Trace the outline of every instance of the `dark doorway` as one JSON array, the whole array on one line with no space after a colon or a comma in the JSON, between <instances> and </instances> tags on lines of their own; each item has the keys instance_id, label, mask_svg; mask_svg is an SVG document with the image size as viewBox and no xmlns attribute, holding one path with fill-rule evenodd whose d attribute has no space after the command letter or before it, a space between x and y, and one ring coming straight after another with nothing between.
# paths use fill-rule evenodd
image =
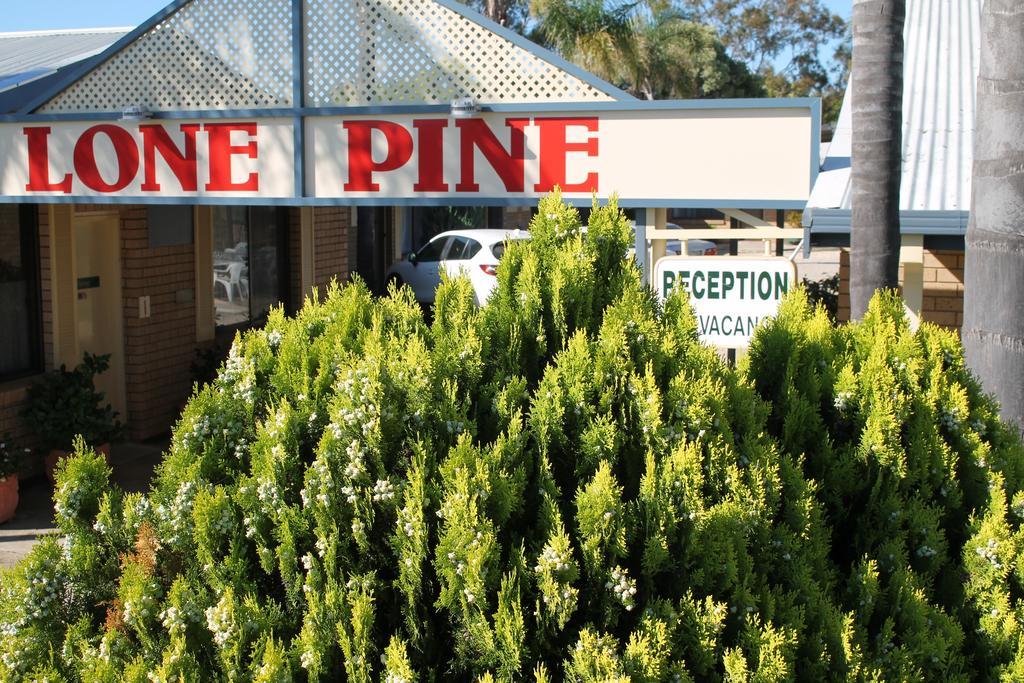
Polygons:
<instances>
[{"instance_id":1,"label":"dark doorway","mask_svg":"<svg viewBox=\"0 0 1024 683\"><path fill-rule=\"evenodd\" d=\"M386 289L386 272L391 262L390 255L394 253L394 212L391 207L358 207L357 212L357 222L356 273L365 281L372 292L382 294Z\"/></svg>"}]
</instances>

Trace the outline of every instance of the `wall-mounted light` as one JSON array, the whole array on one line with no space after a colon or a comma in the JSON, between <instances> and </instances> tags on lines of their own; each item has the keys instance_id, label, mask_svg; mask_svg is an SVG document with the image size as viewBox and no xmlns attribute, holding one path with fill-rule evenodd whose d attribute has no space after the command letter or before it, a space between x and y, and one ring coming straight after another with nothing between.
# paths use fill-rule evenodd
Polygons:
<instances>
[{"instance_id":1,"label":"wall-mounted light","mask_svg":"<svg viewBox=\"0 0 1024 683\"><path fill-rule=\"evenodd\" d=\"M479 105L472 97L465 97L452 100L450 107L451 115L456 118L470 118L478 115L481 110Z\"/></svg>"},{"instance_id":2,"label":"wall-mounted light","mask_svg":"<svg viewBox=\"0 0 1024 683\"><path fill-rule=\"evenodd\" d=\"M142 105L131 106L123 110L121 120L126 121L139 121L152 118L153 114L146 106Z\"/></svg>"}]
</instances>

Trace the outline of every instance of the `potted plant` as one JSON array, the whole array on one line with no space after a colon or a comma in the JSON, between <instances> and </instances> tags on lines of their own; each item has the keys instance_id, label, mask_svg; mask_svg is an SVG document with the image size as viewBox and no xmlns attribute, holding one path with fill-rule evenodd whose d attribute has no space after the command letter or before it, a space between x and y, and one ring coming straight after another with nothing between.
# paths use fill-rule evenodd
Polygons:
<instances>
[{"instance_id":1,"label":"potted plant","mask_svg":"<svg viewBox=\"0 0 1024 683\"><path fill-rule=\"evenodd\" d=\"M109 368L109 355L95 355L86 353L81 364L69 371L63 364L59 369L47 373L29 388L23 416L30 428L38 437L46 454L44 458L48 478L53 482L57 463L70 453L75 435L81 435L87 443L109 459L109 443L121 434L122 426L117 420L117 414L105 400L104 394L95 388L94 377Z\"/></svg>"},{"instance_id":2,"label":"potted plant","mask_svg":"<svg viewBox=\"0 0 1024 683\"><path fill-rule=\"evenodd\" d=\"M4 523L13 518L19 501L19 472L22 455L29 449L19 450L8 436L4 435L0 440L0 524Z\"/></svg>"}]
</instances>

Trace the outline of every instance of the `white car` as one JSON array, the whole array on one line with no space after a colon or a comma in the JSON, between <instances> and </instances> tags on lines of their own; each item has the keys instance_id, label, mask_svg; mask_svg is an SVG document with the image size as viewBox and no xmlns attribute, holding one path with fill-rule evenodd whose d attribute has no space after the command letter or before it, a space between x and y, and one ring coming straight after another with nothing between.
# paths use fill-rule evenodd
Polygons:
<instances>
[{"instance_id":1,"label":"white car","mask_svg":"<svg viewBox=\"0 0 1024 683\"><path fill-rule=\"evenodd\" d=\"M496 269L505 249L505 241L529 239L529 233L522 230L480 229L463 229L444 232L436 236L420 249L407 255L405 259L392 265L387 272L387 280L410 285L418 302L429 304L434 303L435 291L441 281L442 270L452 277L464 272L469 278L475 291L477 303L481 305L486 301L496 286Z\"/></svg>"}]
</instances>

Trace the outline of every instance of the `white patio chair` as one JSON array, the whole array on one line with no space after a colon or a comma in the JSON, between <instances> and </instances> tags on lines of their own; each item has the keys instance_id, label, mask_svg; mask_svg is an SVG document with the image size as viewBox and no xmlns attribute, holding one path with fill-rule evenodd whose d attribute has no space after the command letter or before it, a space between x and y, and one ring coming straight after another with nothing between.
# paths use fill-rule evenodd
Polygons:
<instances>
[{"instance_id":1,"label":"white patio chair","mask_svg":"<svg viewBox=\"0 0 1024 683\"><path fill-rule=\"evenodd\" d=\"M229 304L234 302L234 293L237 287L239 298L247 298L248 283L247 278L242 278L242 273L245 266L242 262L235 262L228 264L225 270L214 270L214 288L219 284L224 287Z\"/></svg>"}]
</instances>

